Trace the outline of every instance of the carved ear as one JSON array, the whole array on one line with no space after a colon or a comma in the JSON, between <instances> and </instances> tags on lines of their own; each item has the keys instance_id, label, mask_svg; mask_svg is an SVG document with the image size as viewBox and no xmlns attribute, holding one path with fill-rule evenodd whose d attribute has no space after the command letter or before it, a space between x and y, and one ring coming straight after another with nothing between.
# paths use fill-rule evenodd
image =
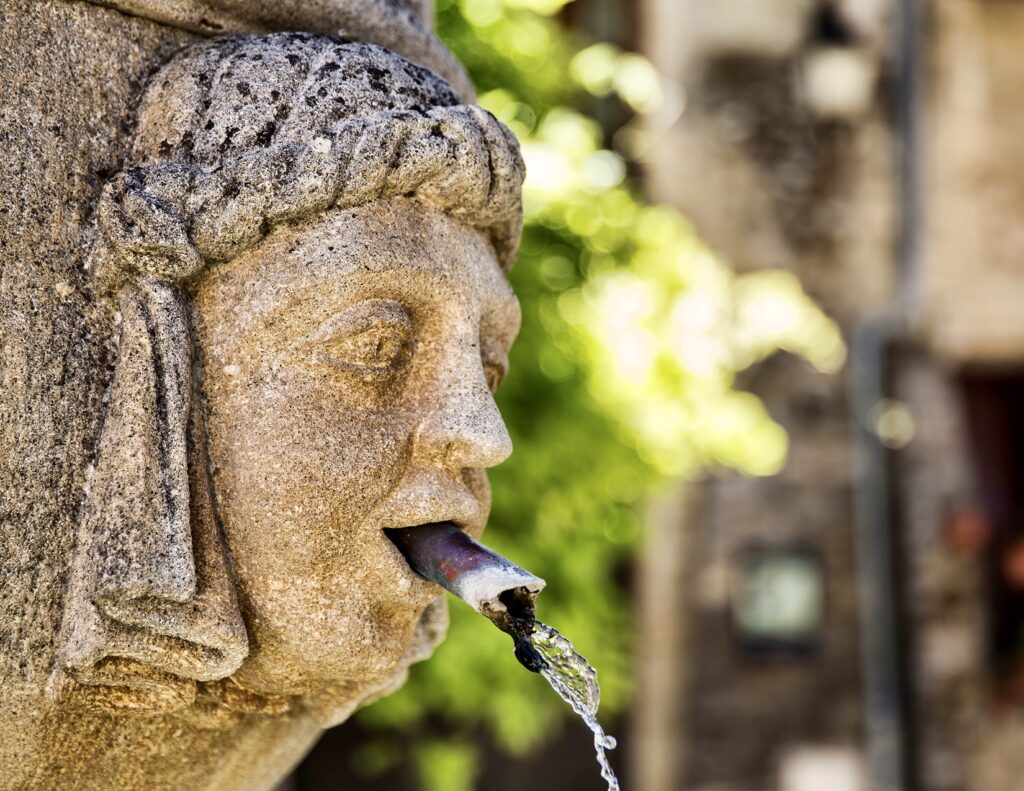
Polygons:
<instances>
[{"instance_id":1,"label":"carved ear","mask_svg":"<svg viewBox=\"0 0 1024 791\"><path fill-rule=\"evenodd\" d=\"M182 301L175 286L144 277L127 288L121 301L121 342L80 531L65 619L64 663L74 681L106 687L117 686L118 668L125 668L120 686L126 690L160 683L162 679L181 688L165 698L147 693L148 698L185 706L195 694L195 682L224 677L236 670L247 652L247 639L211 497L201 421L194 416L189 325Z\"/></svg>"}]
</instances>

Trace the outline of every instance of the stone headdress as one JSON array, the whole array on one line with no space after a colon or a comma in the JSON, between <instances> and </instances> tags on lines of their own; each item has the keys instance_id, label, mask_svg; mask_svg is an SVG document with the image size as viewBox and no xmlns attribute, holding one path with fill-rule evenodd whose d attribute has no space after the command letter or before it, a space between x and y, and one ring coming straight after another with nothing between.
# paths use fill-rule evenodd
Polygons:
<instances>
[{"instance_id":1,"label":"stone headdress","mask_svg":"<svg viewBox=\"0 0 1024 791\"><path fill-rule=\"evenodd\" d=\"M258 243L275 225L300 220L333 207L351 207L390 197L405 197L446 213L487 234L504 268L514 259L520 228L523 167L515 137L484 110L461 102L448 84L431 72L377 46L305 33L217 40L185 49L153 77L142 101L130 167L106 184L98 207L96 233L89 262L98 290L120 301L120 347L82 519L65 616L56 691L64 700L88 700L108 708L173 709L187 706L237 669L249 650L208 473L202 421L193 374L186 286L209 266L228 261Z\"/></svg>"}]
</instances>

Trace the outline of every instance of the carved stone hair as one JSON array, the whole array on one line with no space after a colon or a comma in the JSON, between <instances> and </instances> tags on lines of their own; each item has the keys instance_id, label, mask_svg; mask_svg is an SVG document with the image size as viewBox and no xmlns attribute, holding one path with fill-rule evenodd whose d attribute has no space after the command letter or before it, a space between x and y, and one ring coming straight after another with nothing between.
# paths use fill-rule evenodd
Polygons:
<instances>
[{"instance_id":1,"label":"carved stone hair","mask_svg":"<svg viewBox=\"0 0 1024 791\"><path fill-rule=\"evenodd\" d=\"M119 298L121 323L119 352L82 519L64 619L61 664L54 680L59 697L115 709L177 709L201 699L247 711L281 708L265 695L258 704L219 683L238 668L249 649L208 476L203 426L194 409L191 340L183 287L210 265L230 260L258 243L275 225L300 220L331 208L352 207L391 197L405 197L446 213L487 234L504 269L515 257L521 222L522 161L513 135L481 107L463 105L442 78L379 46L303 33L217 40L183 50L152 78L141 103L131 166L113 178L102 190L89 265L99 290Z\"/></svg>"},{"instance_id":2,"label":"carved stone hair","mask_svg":"<svg viewBox=\"0 0 1024 791\"><path fill-rule=\"evenodd\" d=\"M230 260L259 241L274 225L306 217L330 207L347 208L387 197L408 196L487 232L505 269L515 257L521 223L520 191L524 171L517 142L504 126L478 106L460 105L453 91L438 76L380 47L303 34L282 34L263 38L228 39L188 50L160 70L143 100L134 152L139 165L116 176L104 189L97 214L99 233L91 265L103 287L117 286L126 277L148 275L171 282L186 279L208 264Z\"/></svg>"}]
</instances>

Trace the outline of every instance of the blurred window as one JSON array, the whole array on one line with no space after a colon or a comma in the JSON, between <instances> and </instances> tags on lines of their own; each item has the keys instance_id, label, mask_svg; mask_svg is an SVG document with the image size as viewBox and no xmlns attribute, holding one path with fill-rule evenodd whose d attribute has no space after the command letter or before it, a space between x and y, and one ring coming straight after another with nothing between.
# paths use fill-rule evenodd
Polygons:
<instances>
[{"instance_id":1,"label":"blurred window","mask_svg":"<svg viewBox=\"0 0 1024 791\"><path fill-rule=\"evenodd\" d=\"M731 591L731 611L734 633L741 647L755 653L804 653L816 650L821 640L825 611L825 590L824 567L818 552L808 547L773 547L753 546L739 552L734 563Z\"/></svg>"}]
</instances>

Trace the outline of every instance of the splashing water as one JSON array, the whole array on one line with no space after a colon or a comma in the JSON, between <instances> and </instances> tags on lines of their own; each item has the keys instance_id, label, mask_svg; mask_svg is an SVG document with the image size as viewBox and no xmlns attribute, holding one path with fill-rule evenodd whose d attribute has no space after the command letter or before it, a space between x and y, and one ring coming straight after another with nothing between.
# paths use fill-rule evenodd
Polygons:
<instances>
[{"instance_id":1,"label":"splashing water","mask_svg":"<svg viewBox=\"0 0 1024 791\"><path fill-rule=\"evenodd\" d=\"M575 651L570 641L553 628L534 620L534 629L527 639L545 663L539 671L559 696L568 703L583 720L594 735L594 746L602 777L607 783L608 791L619 791L619 783L610 765L605 751L616 747L616 739L606 734L596 718L600 700L600 693L596 671L584 658Z\"/></svg>"},{"instance_id":2,"label":"splashing water","mask_svg":"<svg viewBox=\"0 0 1024 791\"><path fill-rule=\"evenodd\" d=\"M532 600L524 606L525 598L519 600L503 595L500 600L507 606L507 612L492 619L498 627L511 635L514 641L516 658L526 669L540 674L563 700L567 702L593 733L596 756L609 791L620 791L620 786L605 752L616 747L616 740L604 732L596 717L600 701L600 690L595 669L575 650L570 641L553 628L533 618Z\"/></svg>"},{"instance_id":3,"label":"splashing water","mask_svg":"<svg viewBox=\"0 0 1024 791\"><path fill-rule=\"evenodd\" d=\"M384 529L387 535L417 573L452 592L513 638L516 658L526 669L541 674L559 696L581 717L593 734L596 756L609 791L621 791L605 752L616 747L616 740L605 733L597 719L600 695L596 672L561 633L535 619L535 598L544 585L544 581L476 542L450 521L396 529Z\"/></svg>"}]
</instances>

